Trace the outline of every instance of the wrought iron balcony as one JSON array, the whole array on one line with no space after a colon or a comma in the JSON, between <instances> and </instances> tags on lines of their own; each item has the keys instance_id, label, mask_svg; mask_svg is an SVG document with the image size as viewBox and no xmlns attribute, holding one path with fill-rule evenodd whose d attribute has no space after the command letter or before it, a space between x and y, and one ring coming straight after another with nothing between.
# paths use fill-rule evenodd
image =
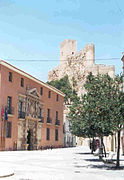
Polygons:
<instances>
[{"instance_id":1,"label":"wrought iron balcony","mask_svg":"<svg viewBox=\"0 0 124 180\"><path fill-rule=\"evenodd\" d=\"M60 120L56 120L55 123L55 125L60 125Z\"/></svg>"},{"instance_id":2,"label":"wrought iron balcony","mask_svg":"<svg viewBox=\"0 0 124 180\"><path fill-rule=\"evenodd\" d=\"M40 116L38 116L38 120L39 119L41 120L38 122L44 123L44 117Z\"/></svg>"},{"instance_id":3,"label":"wrought iron balcony","mask_svg":"<svg viewBox=\"0 0 124 180\"><path fill-rule=\"evenodd\" d=\"M19 111L18 114L18 118L20 118L25 119L26 113L21 111Z\"/></svg>"},{"instance_id":4,"label":"wrought iron balcony","mask_svg":"<svg viewBox=\"0 0 124 180\"><path fill-rule=\"evenodd\" d=\"M52 119L49 117L47 117L47 123L52 123Z\"/></svg>"},{"instance_id":5,"label":"wrought iron balcony","mask_svg":"<svg viewBox=\"0 0 124 180\"><path fill-rule=\"evenodd\" d=\"M14 113L14 107L10 106L11 107L7 107L7 114L9 114L13 115Z\"/></svg>"}]
</instances>

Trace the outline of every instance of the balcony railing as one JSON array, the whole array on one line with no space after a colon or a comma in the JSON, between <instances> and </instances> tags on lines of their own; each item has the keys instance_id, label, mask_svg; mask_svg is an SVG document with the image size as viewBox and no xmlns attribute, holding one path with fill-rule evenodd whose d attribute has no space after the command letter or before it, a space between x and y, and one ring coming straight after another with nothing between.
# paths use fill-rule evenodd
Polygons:
<instances>
[{"instance_id":1,"label":"balcony railing","mask_svg":"<svg viewBox=\"0 0 124 180\"><path fill-rule=\"evenodd\" d=\"M44 123L44 117L40 116L38 116L38 120L39 119L41 120L38 122Z\"/></svg>"},{"instance_id":2,"label":"balcony railing","mask_svg":"<svg viewBox=\"0 0 124 180\"><path fill-rule=\"evenodd\" d=\"M20 118L25 119L26 113L21 111L19 111L18 114L18 118Z\"/></svg>"},{"instance_id":3,"label":"balcony railing","mask_svg":"<svg viewBox=\"0 0 124 180\"><path fill-rule=\"evenodd\" d=\"M12 107L7 107L7 114L9 114L13 115L14 113L14 107L10 106Z\"/></svg>"},{"instance_id":4,"label":"balcony railing","mask_svg":"<svg viewBox=\"0 0 124 180\"><path fill-rule=\"evenodd\" d=\"M52 123L52 119L49 117L47 117L47 123Z\"/></svg>"},{"instance_id":5,"label":"balcony railing","mask_svg":"<svg viewBox=\"0 0 124 180\"><path fill-rule=\"evenodd\" d=\"M55 123L55 125L60 125L60 120L56 120Z\"/></svg>"}]
</instances>

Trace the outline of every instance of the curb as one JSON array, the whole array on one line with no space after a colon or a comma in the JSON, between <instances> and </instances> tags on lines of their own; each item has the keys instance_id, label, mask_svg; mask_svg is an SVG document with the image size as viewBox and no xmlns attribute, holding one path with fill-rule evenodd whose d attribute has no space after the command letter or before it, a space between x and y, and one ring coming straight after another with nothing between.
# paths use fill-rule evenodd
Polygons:
<instances>
[{"instance_id":1,"label":"curb","mask_svg":"<svg viewBox=\"0 0 124 180\"><path fill-rule=\"evenodd\" d=\"M0 176L0 178L4 178L9 177L14 175L14 173L12 173L12 174Z\"/></svg>"},{"instance_id":2,"label":"curb","mask_svg":"<svg viewBox=\"0 0 124 180\"><path fill-rule=\"evenodd\" d=\"M12 174L0 176L0 178L4 178L9 177L14 175L14 173L12 173Z\"/></svg>"}]
</instances>

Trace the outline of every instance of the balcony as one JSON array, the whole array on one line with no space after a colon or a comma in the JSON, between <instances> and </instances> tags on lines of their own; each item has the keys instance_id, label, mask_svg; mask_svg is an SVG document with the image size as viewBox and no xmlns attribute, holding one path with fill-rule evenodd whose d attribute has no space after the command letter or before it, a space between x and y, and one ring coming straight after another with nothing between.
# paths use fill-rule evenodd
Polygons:
<instances>
[{"instance_id":1,"label":"balcony","mask_svg":"<svg viewBox=\"0 0 124 180\"><path fill-rule=\"evenodd\" d=\"M60 120L56 120L55 123L55 125L60 125Z\"/></svg>"},{"instance_id":2,"label":"balcony","mask_svg":"<svg viewBox=\"0 0 124 180\"><path fill-rule=\"evenodd\" d=\"M38 122L44 123L44 117L40 116L38 116L38 120L39 119L41 120Z\"/></svg>"},{"instance_id":3,"label":"balcony","mask_svg":"<svg viewBox=\"0 0 124 180\"><path fill-rule=\"evenodd\" d=\"M7 107L7 114L13 115L14 113L14 107L10 106L11 107Z\"/></svg>"},{"instance_id":4,"label":"balcony","mask_svg":"<svg viewBox=\"0 0 124 180\"><path fill-rule=\"evenodd\" d=\"M18 118L26 119L25 118L26 113L21 111L19 111L18 114Z\"/></svg>"},{"instance_id":5,"label":"balcony","mask_svg":"<svg viewBox=\"0 0 124 180\"><path fill-rule=\"evenodd\" d=\"M47 123L52 123L52 119L49 117L47 117Z\"/></svg>"}]
</instances>

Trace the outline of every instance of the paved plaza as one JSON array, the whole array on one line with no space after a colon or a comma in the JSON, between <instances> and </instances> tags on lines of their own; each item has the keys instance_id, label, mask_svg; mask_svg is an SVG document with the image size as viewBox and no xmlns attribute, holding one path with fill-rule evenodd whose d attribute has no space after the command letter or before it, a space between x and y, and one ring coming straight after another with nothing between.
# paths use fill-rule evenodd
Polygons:
<instances>
[{"instance_id":1,"label":"paved plaza","mask_svg":"<svg viewBox=\"0 0 124 180\"><path fill-rule=\"evenodd\" d=\"M1 179L8 180L86 180L120 180L124 180L124 170L112 170L104 165L104 163L99 161L99 158L90 154L90 151L88 147L74 147L76 148L71 148L55 149L51 150L33 151L12 151L0 152L0 174L2 174L2 171L7 174L7 172L9 173L13 173L14 171L14 175L10 177L3 178ZM124 156L122 157L121 158L121 165L124 165Z\"/></svg>"}]
</instances>

